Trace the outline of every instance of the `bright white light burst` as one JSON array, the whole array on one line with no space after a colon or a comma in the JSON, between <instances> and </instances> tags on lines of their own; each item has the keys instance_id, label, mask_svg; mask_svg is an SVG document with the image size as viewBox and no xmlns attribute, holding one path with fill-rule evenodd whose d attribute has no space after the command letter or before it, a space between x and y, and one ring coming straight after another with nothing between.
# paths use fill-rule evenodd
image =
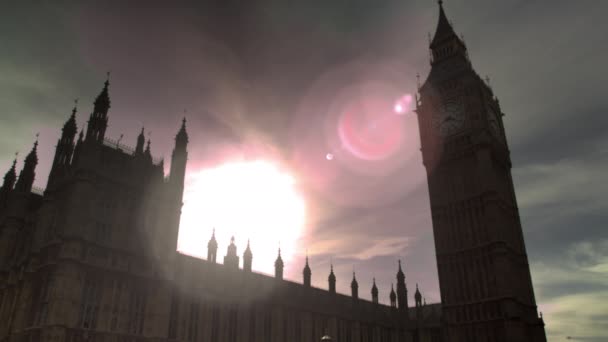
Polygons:
<instances>
[{"instance_id":1,"label":"bright white light burst","mask_svg":"<svg viewBox=\"0 0 608 342\"><path fill-rule=\"evenodd\" d=\"M296 251L298 239L303 232L305 221L305 203L296 189L294 178L282 171L274 164L264 161L245 161L225 164L216 168L202 170L189 176L185 190L178 245L178 249L184 253L207 258L207 243L215 226L218 245L218 262L222 263L231 235L235 237L242 268L242 254L246 247L247 239L250 239L253 256L253 269L268 273L274 273L274 261L277 255L277 249L280 242L283 258L287 263Z\"/></svg>"}]
</instances>

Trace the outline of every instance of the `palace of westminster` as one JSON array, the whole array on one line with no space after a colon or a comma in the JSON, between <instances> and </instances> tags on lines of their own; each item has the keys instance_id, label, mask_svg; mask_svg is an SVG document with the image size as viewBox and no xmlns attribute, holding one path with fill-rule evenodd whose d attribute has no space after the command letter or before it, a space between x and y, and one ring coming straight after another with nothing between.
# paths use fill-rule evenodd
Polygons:
<instances>
[{"instance_id":1,"label":"palace of westminster","mask_svg":"<svg viewBox=\"0 0 608 342\"><path fill-rule=\"evenodd\" d=\"M209 241L207 261L180 254L176 250L186 168L188 137L185 119L176 135L169 175L165 177L163 162L154 160L141 132L134 150L105 138L110 104L108 80L97 97L85 131L78 134L74 110L62 129L44 193L32 190L37 162L37 142L25 159L18 178L14 163L6 174L0 191L0 342L61 342L90 341L100 342L189 341L220 342L315 342L326 334L338 342L387 342L490 341L503 342L546 341L543 318L538 316L511 173L511 163L498 98L473 69L463 40L454 31L440 2L438 26L430 45L432 56L430 73L419 89L415 111L418 117L423 164L426 168L442 303L425 304L416 285L412 308L409 304L408 290L400 262L396 270L396 289L390 292L390 305L379 304L376 283L371 287L372 302L359 298L359 286L353 273L351 296L336 293L334 270L329 273L328 290L311 287L311 270L306 261L302 284L283 280L283 263L279 250L273 277L251 272L252 253L248 245L241 270L235 244L231 243L222 264L216 264L218 246L214 237Z\"/></svg>"}]
</instances>

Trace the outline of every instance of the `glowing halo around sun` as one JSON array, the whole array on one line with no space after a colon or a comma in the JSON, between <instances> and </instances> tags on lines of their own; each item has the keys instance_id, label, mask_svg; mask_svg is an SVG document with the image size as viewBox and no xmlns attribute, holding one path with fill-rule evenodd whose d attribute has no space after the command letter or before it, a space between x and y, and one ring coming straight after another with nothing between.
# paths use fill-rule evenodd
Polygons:
<instances>
[{"instance_id":1,"label":"glowing halo around sun","mask_svg":"<svg viewBox=\"0 0 608 342\"><path fill-rule=\"evenodd\" d=\"M207 258L207 243L215 227L218 244L218 260L221 264L231 237L235 237L241 268L242 256L249 238L253 255L253 269L267 273L273 273L277 250L280 244L282 257L286 264L297 250L297 243L304 230L305 220L305 202L296 189L295 179L276 165L266 161L259 160L226 163L214 168L204 169L189 175L185 189L178 245L179 252Z\"/></svg>"}]
</instances>

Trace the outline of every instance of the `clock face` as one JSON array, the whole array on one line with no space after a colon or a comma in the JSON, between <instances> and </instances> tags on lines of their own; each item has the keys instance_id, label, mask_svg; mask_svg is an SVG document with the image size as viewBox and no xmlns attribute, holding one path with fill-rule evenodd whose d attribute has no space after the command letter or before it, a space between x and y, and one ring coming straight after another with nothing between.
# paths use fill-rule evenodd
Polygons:
<instances>
[{"instance_id":1,"label":"clock face","mask_svg":"<svg viewBox=\"0 0 608 342\"><path fill-rule=\"evenodd\" d=\"M464 113L460 104L456 101L446 101L443 106L443 107L436 111L433 119L433 123L436 129L440 134L442 136L446 137L454 134L460 132L464 125Z\"/></svg>"}]
</instances>

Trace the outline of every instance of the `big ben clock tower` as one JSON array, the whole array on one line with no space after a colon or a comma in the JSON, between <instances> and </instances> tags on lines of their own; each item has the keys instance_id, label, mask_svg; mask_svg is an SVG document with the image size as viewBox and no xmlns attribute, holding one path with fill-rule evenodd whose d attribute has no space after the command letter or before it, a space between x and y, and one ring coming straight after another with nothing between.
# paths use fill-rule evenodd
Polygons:
<instances>
[{"instance_id":1,"label":"big ben clock tower","mask_svg":"<svg viewBox=\"0 0 608 342\"><path fill-rule=\"evenodd\" d=\"M546 341L543 321L538 316L511 173L511 162L499 102L488 85L475 72L469 59L465 43L455 33L444 12L442 1L439 1L439 22L430 46L432 57L430 74L419 90L420 96L417 105L423 160L427 173L443 312L445 340L454 342L485 341L517 342L522 341Z\"/></svg>"}]
</instances>

